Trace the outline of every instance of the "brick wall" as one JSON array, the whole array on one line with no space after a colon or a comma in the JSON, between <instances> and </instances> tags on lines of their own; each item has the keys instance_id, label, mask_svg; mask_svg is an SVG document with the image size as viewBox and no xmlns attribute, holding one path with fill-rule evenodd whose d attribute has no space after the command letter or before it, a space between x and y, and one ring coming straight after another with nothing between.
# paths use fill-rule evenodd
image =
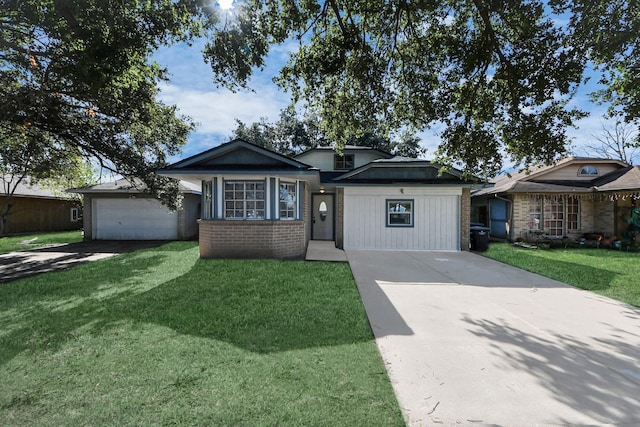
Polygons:
<instances>
[{"instance_id":1,"label":"brick wall","mask_svg":"<svg viewBox=\"0 0 640 427\"><path fill-rule=\"evenodd\" d=\"M251 221L199 220L199 237L200 257L205 258L265 258L288 259L304 258L308 236L307 228L304 221ZM305 197L305 211L307 211L307 202Z\"/></svg>"},{"instance_id":2,"label":"brick wall","mask_svg":"<svg viewBox=\"0 0 640 427\"><path fill-rule=\"evenodd\" d=\"M593 219L594 217L594 229L588 231L594 231L609 234L613 234L615 229L615 221L614 202L604 198L602 200L598 199L594 200Z\"/></svg>"},{"instance_id":3,"label":"brick wall","mask_svg":"<svg viewBox=\"0 0 640 427\"><path fill-rule=\"evenodd\" d=\"M344 249L344 188L336 188L336 217L335 230L336 234L335 239L336 239L335 243L337 248Z\"/></svg>"},{"instance_id":4,"label":"brick wall","mask_svg":"<svg viewBox=\"0 0 640 427\"><path fill-rule=\"evenodd\" d=\"M470 188L462 188L461 202L460 231L461 229L460 238L460 249L464 251L469 250L470 246L470 225L471 207Z\"/></svg>"}]
</instances>

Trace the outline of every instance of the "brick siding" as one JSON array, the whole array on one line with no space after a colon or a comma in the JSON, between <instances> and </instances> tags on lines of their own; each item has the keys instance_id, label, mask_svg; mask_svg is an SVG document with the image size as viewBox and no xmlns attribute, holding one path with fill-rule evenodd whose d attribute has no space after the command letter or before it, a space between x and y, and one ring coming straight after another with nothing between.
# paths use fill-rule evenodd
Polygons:
<instances>
[{"instance_id":1,"label":"brick siding","mask_svg":"<svg viewBox=\"0 0 640 427\"><path fill-rule=\"evenodd\" d=\"M199 220L199 237L200 257L205 258L263 258L292 259L303 258L306 250L308 235L304 221L247 221L215 220ZM305 211L307 210L305 201Z\"/></svg>"},{"instance_id":2,"label":"brick siding","mask_svg":"<svg viewBox=\"0 0 640 427\"><path fill-rule=\"evenodd\" d=\"M461 197L460 226L460 250L466 251L470 249L470 227L471 209L471 205L470 188L463 188Z\"/></svg>"}]
</instances>

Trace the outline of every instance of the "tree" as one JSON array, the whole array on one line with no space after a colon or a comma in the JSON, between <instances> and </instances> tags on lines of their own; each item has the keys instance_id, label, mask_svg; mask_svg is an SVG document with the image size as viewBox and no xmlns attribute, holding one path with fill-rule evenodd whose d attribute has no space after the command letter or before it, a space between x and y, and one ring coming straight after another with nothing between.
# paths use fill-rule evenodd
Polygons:
<instances>
[{"instance_id":1,"label":"tree","mask_svg":"<svg viewBox=\"0 0 640 427\"><path fill-rule=\"evenodd\" d=\"M68 188L76 185L80 186L90 183L91 174L82 158L58 145L54 139L49 139L44 135L39 139L35 139L25 131L0 129L0 180L4 202L0 207L0 235L2 235L8 220L13 211L13 198L18 185L27 180L31 183L39 183L44 187L59 189L64 186Z\"/></svg>"},{"instance_id":2,"label":"tree","mask_svg":"<svg viewBox=\"0 0 640 427\"><path fill-rule=\"evenodd\" d=\"M442 161L462 162L468 172L491 175L502 169L504 153L513 161L525 166L538 162L551 163L565 152L568 141L566 129L586 114L568 104L576 90L583 82L585 69L593 64L612 74L607 92L630 117L637 117L638 91L638 6L636 1L556 0L495 1L491 0L399 1L385 2L373 0L358 1L330 0L320 1L248 0L243 2L234 24L214 37L205 53L215 72L222 76L217 83L229 85L246 85L246 64L258 65L269 45L296 39L299 43L279 77L279 83L294 94L294 101L304 100L319 111L327 137L344 144L348 138L373 123L385 122L390 129L400 129L406 126L423 129L435 123L443 123L442 143L438 151ZM229 52L235 60L230 62L218 52ZM623 94L631 94L631 100L623 98Z\"/></svg>"},{"instance_id":3,"label":"tree","mask_svg":"<svg viewBox=\"0 0 640 427\"><path fill-rule=\"evenodd\" d=\"M165 165L167 157L178 153L193 125L190 120L177 114L175 107L164 105L156 99L158 81L165 79L166 72L148 58L159 45L199 34L205 26L215 24L215 15L205 16L197 0L162 1L108 0L0 0L0 129L5 137L0 142L2 152L29 147L37 157L50 150L68 154L74 161L81 156L125 176L135 176L142 178L147 187L172 207L176 208L177 183L155 175L154 170ZM58 162L53 162L51 171L60 170Z\"/></svg>"},{"instance_id":4,"label":"tree","mask_svg":"<svg viewBox=\"0 0 640 427\"><path fill-rule=\"evenodd\" d=\"M241 138L261 146L286 155L291 155L320 146L330 146L331 142L325 138L321 130L321 121L317 115L309 111L300 119L293 108L288 108L281 111L279 120L272 124L267 122L267 118L261 118L259 122L255 122L249 125L236 119L237 126L233 133L232 138ZM416 158L425 153L426 149L420 146L420 139L408 131L403 132L397 140L380 135L377 129L364 130L359 136L349 137L346 144L351 145L371 147L399 156Z\"/></svg>"},{"instance_id":5,"label":"tree","mask_svg":"<svg viewBox=\"0 0 640 427\"><path fill-rule=\"evenodd\" d=\"M278 121L272 124L268 122L266 117L257 122L248 125L236 119L237 126L233 133L231 138L240 138L279 153L287 155L292 155L317 146L328 146L329 144L320 128L320 121L316 114L308 112L300 119L294 108L290 107L282 110Z\"/></svg>"},{"instance_id":6,"label":"tree","mask_svg":"<svg viewBox=\"0 0 640 427\"><path fill-rule=\"evenodd\" d=\"M587 144L586 148L600 157L620 160L631 165L637 163L639 145L638 140L639 135L636 129L629 124L617 120L612 128L603 124L601 135L592 135L599 144Z\"/></svg>"}]
</instances>

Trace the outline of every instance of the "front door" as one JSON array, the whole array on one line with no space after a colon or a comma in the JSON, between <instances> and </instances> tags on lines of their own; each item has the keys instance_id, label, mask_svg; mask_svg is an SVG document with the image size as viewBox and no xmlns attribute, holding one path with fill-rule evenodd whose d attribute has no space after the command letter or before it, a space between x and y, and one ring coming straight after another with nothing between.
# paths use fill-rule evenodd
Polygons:
<instances>
[{"instance_id":1,"label":"front door","mask_svg":"<svg viewBox=\"0 0 640 427\"><path fill-rule=\"evenodd\" d=\"M312 240L334 240L334 194L313 194L312 213Z\"/></svg>"}]
</instances>

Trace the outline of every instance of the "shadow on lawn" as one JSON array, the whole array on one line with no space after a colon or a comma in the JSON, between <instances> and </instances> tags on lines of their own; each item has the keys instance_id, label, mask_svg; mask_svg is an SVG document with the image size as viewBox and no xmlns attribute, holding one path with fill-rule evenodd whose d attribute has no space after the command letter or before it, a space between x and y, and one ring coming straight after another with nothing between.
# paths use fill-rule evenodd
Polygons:
<instances>
[{"instance_id":1,"label":"shadow on lawn","mask_svg":"<svg viewBox=\"0 0 640 427\"><path fill-rule=\"evenodd\" d=\"M467 317L462 319L469 324L469 331L489 342L495 354L510 368L526 372L535 377L536 381L552 394L556 400L605 424L613 424L636 425L640 420L640 385L638 381L640 357L637 345L637 337L628 330L622 330L613 325L608 325L609 331L607 336L593 336L584 341L569 335L548 331L552 336L548 338L527 333L501 322ZM558 420L560 425L571 424L571 420Z\"/></svg>"},{"instance_id":2,"label":"shadow on lawn","mask_svg":"<svg viewBox=\"0 0 640 427\"><path fill-rule=\"evenodd\" d=\"M177 266L170 271L158 271L158 266L167 261L170 256L159 249L151 249L80 265L67 270L39 275L19 280L0 286L0 332L0 364L4 364L23 351L56 350L66 341L75 337L82 328L89 327L95 330L121 320L123 312L119 308L128 305L130 300L167 280L171 280L189 270L195 261ZM193 245L189 247L183 245L183 250L192 249Z\"/></svg>"},{"instance_id":3,"label":"shadow on lawn","mask_svg":"<svg viewBox=\"0 0 640 427\"><path fill-rule=\"evenodd\" d=\"M190 272L134 298L130 311L136 321L163 325L181 333L224 341L253 352L266 353L306 348L350 344L374 339L347 264L308 263L293 261L234 261L198 260Z\"/></svg>"},{"instance_id":4,"label":"shadow on lawn","mask_svg":"<svg viewBox=\"0 0 640 427\"><path fill-rule=\"evenodd\" d=\"M56 351L67 341L85 333L98 334L125 323L152 323L168 327L180 333L224 341L244 349L260 353L370 341L372 335L347 265L315 263L268 261L226 261L200 260L192 245L184 255L172 244L166 251L161 247L79 266L67 271L52 273L14 282L0 288L0 331L0 364L4 364L23 351Z\"/></svg>"}]
</instances>

